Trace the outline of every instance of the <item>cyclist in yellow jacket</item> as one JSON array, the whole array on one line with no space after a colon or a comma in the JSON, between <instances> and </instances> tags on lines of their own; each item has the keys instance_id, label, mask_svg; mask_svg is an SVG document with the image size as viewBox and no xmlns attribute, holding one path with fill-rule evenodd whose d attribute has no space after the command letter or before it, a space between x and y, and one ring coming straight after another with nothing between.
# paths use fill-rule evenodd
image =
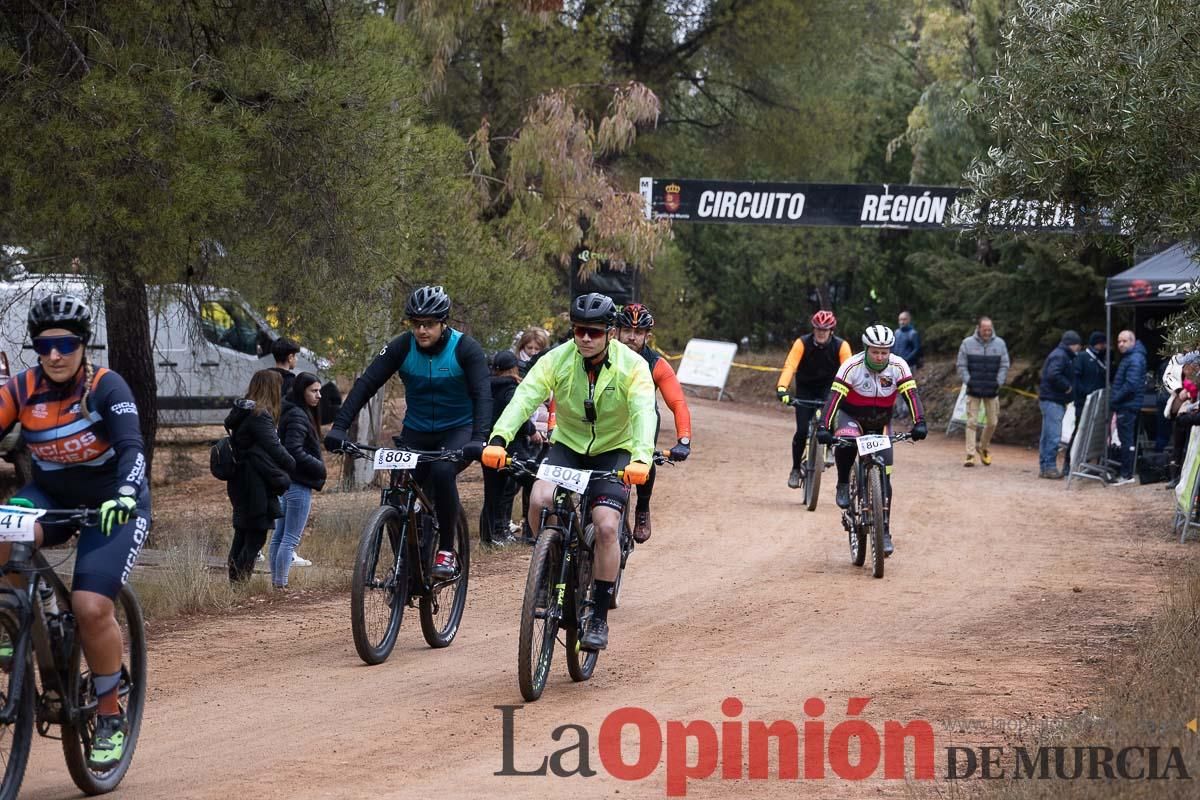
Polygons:
<instances>
[{"instance_id":1,"label":"cyclist in yellow jacket","mask_svg":"<svg viewBox=\"0 0 1200 800\"><path fill-rule=\"evenodd\" d=\"M585 650L603 650L608 644L607 612L620 561L618 533L629 495L628 485L642 485L650 473L657 419L654 384L646 360L614 338L615 305L609 297L593 292L576 298L571 306L572 340L544 353L527 374L492 430L493 436L481 459L485 467L503 468L507 455L505 448L534 409L554 393L558 415L546 464L595 471L624 470L625 484L612 480L593 480L587 489L595 532L595 610L579 642ZM539 479L533 487L528 518L535 538L539 533L542 511L553 504L554 484Z\"/></svg>"}]
</instances>

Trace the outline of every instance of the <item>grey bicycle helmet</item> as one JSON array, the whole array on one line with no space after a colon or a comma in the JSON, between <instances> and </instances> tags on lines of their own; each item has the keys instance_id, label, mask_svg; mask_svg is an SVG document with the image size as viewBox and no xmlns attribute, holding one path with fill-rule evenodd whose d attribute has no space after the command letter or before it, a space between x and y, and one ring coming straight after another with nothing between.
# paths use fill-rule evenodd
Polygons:
<instances>
[{"instance_id":1,"label":"grey bicycle helmet","mask_svg":"<svg viewBox=\"0 0 1200 800\"><path fill-rule=\"evenodd\" d=\"M600 323L607 327L612 327L616 314L616 308L612 298L599 293L588 293L575 298L572 304L570 312L570 322L575 323Z\"/></svg>"},{"instance_id":2,"label":"grey bicycle helmet","mask_svg":"<svg viewBox=\"0 0 1200 800\"><path fill-rule=\"evenodd\" d=\"M62 328L79 336L85 343L90 339L92 318L89 307L78 297L68 294L55 293L48 295L33 303L29 310L27 320L28 331L31 338L36 337L44 331L53 328Z\"/></svg>"},{"instance_id":3,"label":"grey bicycle helmet","mask_svg":"<svg viewBox=\"0 0 1200 800\"><path fill-rule=\"evenodd\" d=\"M423 286L413 291L406 302L405 315L409 318L432 318L442 320L448 319L451 306L450 300L442 286Z\"/></svg>"}]
</instances>

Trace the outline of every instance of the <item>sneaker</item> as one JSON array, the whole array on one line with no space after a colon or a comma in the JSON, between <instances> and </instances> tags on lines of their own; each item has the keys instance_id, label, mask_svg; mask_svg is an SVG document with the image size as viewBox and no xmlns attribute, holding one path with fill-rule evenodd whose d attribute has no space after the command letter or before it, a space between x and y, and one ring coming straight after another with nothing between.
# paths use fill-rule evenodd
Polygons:
<instances>
[{"instance_id":1,"label":"sneaker","mask_svg":"<svg viewBox=\"0 0 1200 800\"><path fill-rule=\"evenodd\" d=\"M1115 487L1119 486L1123 486L1130 485L1136 483L1136 479L1133 477L1122 477L1115 481L1110 484L1110 485Z\"/></svg>"},{"instance_id":2,"label":"sneaker","mask_svg":"<svg viewBox=\"0 0 1200 800\"><path fill-rule=\"evenodd\" d=\"M798 469L793 469L790 473L787 482L788 487L792 489L799 489L801 480L801 471Z\"/></svg>"},{"instance_id":3,"label":"sneaker","mask_svg":"<svg viewBox=\"0 0 1200 800\"><path fill-rule=\"evenodd\" d=\"M126 736L125 731L125 719L123 714L111 715L98 715L89 750L88 764L91 769L103 771L110 769L120 761L123 755Z\"/></svg>"},{"instance_id":4,"label":"sneaker","mask_svg":"<svg viewBox=\"0 0 1200 800\"><path fill-rule=\"evenodd\" d=\"M640 511L635 513L635 526L632 532L633 540L638 543L644 543L651 537L651 524L649 511Z\"/></svg>"},{"instance_id":5,"label":"sneaker","mask_svg":"<svg viewBox=\"0 0 1200 800\"><path fill-rule=\"evenodd\" d=\"M883 535L883 550L885 558L890 556L894 551L894 546L890 531L886 526Z\"/></svg>"},{"instance_id":6,"label":"sneaker","mask_svg":"<svg viewBox=\"0 0 1200 800\"><path fill-rule=\"evenodd\" d=\"M850 507L850 500L849 487L848 483L838 483L836 489L836 503L838 507L845 509Z\"/></svg>"},{"instance_id":7,"label":"sneaker","mask_svg":"<svg viewBox=\"0 0 1200 800\"><path fill-rule=\"evenodd\" d=\"M521 530L521 526L509 520L508 527L508 532L510 537L515 537L519 535Z\"/></svg>"},{"instance_id":8,"label":"sneaker","mask_svg":"<svg viewBox=\"0 0 1200 800\"><path fill-rule=\"evenodd\" d=\"M266 561L264 554L261 551L257 554L255 559L256 563L262 563Z\"/></svg>"},{"instance_id":9,"label":"sneaker","mask_svg":"<svg viewBox=\"0 0 1200 800\"><path fill-rule=\"evenodd\" d=\"M981 463L986 466L991 466L992 460L989 450L985 448L980 448L979 455Z\"/></svg>"},{"instance_id":10,"label":"sneaker","mask_svg":"<svg viewBox=\"0 0 1200 800\"><path fill-rule=\"evenodd\" d=\"M586 650L597 651L606 649L608 641L608 626L606 620L597 619L593 617L589 622L586 631L580 639L580 648Z\"/></svg>"},{"instance_id":11,"label":"sneaker","mask_svg":"<svg viewBox=\"0 0 1200 800\"><path fill-rule=\"evenodd\" d=\"M963 465L965 467L974 467L974 455L968 454L965 458Z\"/></svg>"},{"instance_id":12,"label":"sneaker","mask_svg":"<svg viewBox=\"0 0 1200 800\"><path fill-rule=\"evenodd\" d=\"M455 554L451 551L441 550L436 553L432 574L435 579L443 580L452 579L457 571L457 566Z\"/></svg>"},{"instance_id":13,"label":"sneaker","mask_svg":"<svg viewBox=\"0 0 1200 800\"><path fill-rule=\"evenodd\" d=\"M298 567L311 567L313 562L300 556L294 551L291 565L293 568Z\"/></svg>"},{"instance_id":14,"label":"sneaker","mask_svg":"<svg viewBox=\"0 0 1200 800\"><path fill-rule=\"evenodd\" d=\"M1039 474L1039 478L1048 479L1062 479L1064 475L1060 472L1052 469L1053 470L1042 470Z\"/></svg>"}]
</instances>

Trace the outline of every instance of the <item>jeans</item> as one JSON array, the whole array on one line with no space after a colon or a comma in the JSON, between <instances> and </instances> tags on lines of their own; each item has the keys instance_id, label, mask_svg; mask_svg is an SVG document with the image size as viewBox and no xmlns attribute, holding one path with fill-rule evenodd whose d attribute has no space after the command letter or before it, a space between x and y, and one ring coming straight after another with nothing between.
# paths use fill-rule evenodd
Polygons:
<instances>
[{"instance_id":1,"label":"jeans","mask_svg":"<svg viewBox=\"0 0 1200 800\"><path fill-rule=\"evenodd\" d=\"M1042 426L1039 447L1039 464L1041 472L1052 472L1057 470L1057 457L1066 405L1042 399L1039 403L1042 415Z\"/></svg>"},{"instance_id":2,"label":"jeans","mask_svg":"<svg viewBox=\"0 0 1200 800\"><path fill-rule=\"evenodd\" d=\"M283 514L276 522L269 549L269 559L273 586L286 586L293 557L310 513L313 489L294 482L281 497L280 502Z\"/></svg>"},{"instance_id":3,"label":"jeans","mask_svg":"<svg viewBox=\"0 0 1200 800\"><path fill-rule=\"evenodd\" d=\"M1132 478L1135 466L1136 444L1136 432L1139 410L1123 410L1116 410L1117 426L1117 432L1121 443L1120 452L1120 478Z\"/></svg>"}]
</instances>

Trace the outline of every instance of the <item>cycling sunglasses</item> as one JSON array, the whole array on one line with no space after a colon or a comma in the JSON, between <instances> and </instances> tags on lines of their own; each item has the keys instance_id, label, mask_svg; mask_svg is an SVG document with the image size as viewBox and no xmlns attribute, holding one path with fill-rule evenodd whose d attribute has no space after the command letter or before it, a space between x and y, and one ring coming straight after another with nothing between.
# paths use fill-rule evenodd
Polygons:
<instances>
[{"instance_id":1,"label":"cycling sunglasses","mask_svg":"<svg viewBox=\"0 0 1200 800\"><path fill-rule=\"evenodd\" d=\"M39 356L49 356L54 349L62 356L72 355L82 344L82 339L74 335L64 335L60 336L41 336L33 338L33 348Z\"/></svg>"},{"instance_id":2,"label":"cycling sunglasses","mask_svg":"<svg viewBox=\"0 0 1200 800\"><path fill-rule=\"evenodd\" d=\"M574 325L573 328L574 337L594 340L603 338L607 333L607 329L601 328L595 328L578 325Z\"/></svg>"}]
</instances>

